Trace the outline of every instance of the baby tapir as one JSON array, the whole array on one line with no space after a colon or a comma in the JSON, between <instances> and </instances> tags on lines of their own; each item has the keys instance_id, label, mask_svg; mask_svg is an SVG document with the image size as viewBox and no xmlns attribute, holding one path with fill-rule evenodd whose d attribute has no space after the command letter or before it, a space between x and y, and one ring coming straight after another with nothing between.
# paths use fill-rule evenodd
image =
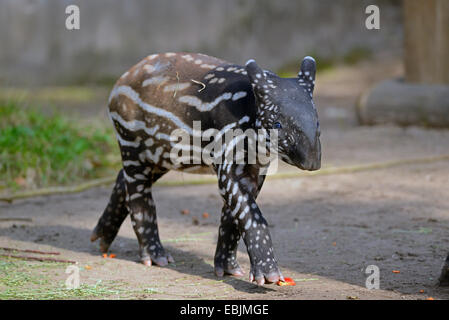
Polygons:
<instances>
[{"instance_id":1,"label":"baby tapir","mask_svg":"<svg viewBox=\"0 0 449 320\"><path fill-rule=\"evenodd\" d=\"M109 202L92 235L91 240L101 239L100 249L106 253L128 213L139 243L141 261L148 266L154 263L162 267L174 259L163 247L159 238L155 205L152 195L152 185L170 170L201 173L214 172L218 178L218 187L224 203L222 211L214 262L216 276L244 274L236 259L238 242L242 236L252 265L249 276L251 282L255 280L259 285L275 282L283 278L277 264L267 223L255 202L266 175L260 174L267 165L258 162L245 164L228 161L221 163L206 163L202 161L185 164L173 163L170 154L174 144L171 134L175 129L181 129L192 137L199 133L193 129L193 123L200 120L201 130L216 129L214 139L230 130L262 129L266 130L275 129L278 135L277 153L283 161L305 170L318 170L321 164L320 125L312 97L315 82L316 64L313 58L307 57L302 61L298 76L293 78L281 78L269 71L261 69L254 60L249 60L245 66L236 65L207 55L187 53L163 53L148 56L122 75L115 85L109 97L109 113L115 128L122 158L123 168L119 173Z\"/></svg>"}]
</instances>

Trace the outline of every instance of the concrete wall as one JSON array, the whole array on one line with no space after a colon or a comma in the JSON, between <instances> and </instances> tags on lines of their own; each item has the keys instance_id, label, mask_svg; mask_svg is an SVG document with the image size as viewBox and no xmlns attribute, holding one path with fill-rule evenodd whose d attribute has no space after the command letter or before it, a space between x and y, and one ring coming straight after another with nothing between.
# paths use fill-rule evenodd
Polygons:
<instances>
[{"instance_id":1,"label":"concrete wall","mask_svg":"<svg viewBox=\"0 0 449 320\"><path fill-rule=\"evenodd\" d=\"M256 58L258 62L267 68L276 69L287 63L301 59L304 55L312 53L325 57L342 54L355 47L365 47L375 51L387 49L400 52L402 45L401 10L398 1L390 0L275 0L118 0L0 0L0 80L3 85L82 83L87 80L102 80L113 79L144 56L152 53L170 51L193 51L214 55L238 63L243 63L250 58ZM365 7L369 4L379 4L381 11L381 30L369 31L365 28ZM71 31L65 29L65 7L70 4L78 4L81 12L81 30Z\"/></svg>"}]
</instances>

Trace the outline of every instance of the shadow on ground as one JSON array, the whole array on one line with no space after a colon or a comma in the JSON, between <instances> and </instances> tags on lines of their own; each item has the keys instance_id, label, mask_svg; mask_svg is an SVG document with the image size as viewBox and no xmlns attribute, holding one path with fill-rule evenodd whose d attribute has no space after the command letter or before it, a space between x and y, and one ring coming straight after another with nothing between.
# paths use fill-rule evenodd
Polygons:
<instances>
[{"instance_id":1,"label":"shadow on ground","mask_svg":"<svg viewBox=\"0 0 449 320\"><path fill-rule=\"evenodd\" d=\"M345 283L363 288L367 275L364 271L368 265L377 265L380 269L381 289L407 295L416 295L421 290L436 298L449 299L449 289L436 287L441 265L448 251L444 244L449 241L449 206L442 190L428 190L418 180L415 184L395 179L388 181L388 188L378 188L374 173L359 173L356 177L349 175L338 176L340 182L332 187L337 176L312 179L276 181L270 182L262 192L259 201L261 208L269 223L277 257L283 271L296 273L339 281L333 289L338 290L338 283ZM10 239L46 245L98 257L98 245L88 242L92 230L83 227L67 225L56 217L53 225L30 225L0 229L0 234ZM182 193L183 187L157 189L156 194L161 230L167 228L178 232L187 232L191 222L178 213L180 208L190 208L197 204L201 193L202 206L219 213L220 201L210 186L195 186ZM184 247L165 243L162 236L162 242L168 251L175 257L176 263L167 267L184 274L217 281L211 263L205 262L214 258L201 248L201 254L195 253L195 243L186 243ZM138 262L137 238L119 235L113 243L114 251L122 260ZM276 290L269 286L259 287L248 282L246 276L242 278L225 277L222 281L238 291L251 294L269 294ZM218 230L218 215L214 215L204 228L208 230ZM106 200L98 202L98 195L90 193L87 198L95 199L97 208L101 208L107 200L102 190L99 195ZM239 260L248 258L242 242L239 248ZM70 200L72 196L63 196L65 200L56 201L56 205L60 206ZM80 219L86 218L89 222L96 217L80 214ZM291 187L288 193L279 186L287 184ZM50 204L41 201L41 211ZM358 189L353 188L353 178L357 179ZM175 210L176 204L168 199L176 199L176 203L183 204ZM208 250L215 244L208 240ZM27 205L25 200L15 206ZM73 201L84 197L81 193ZM388 172L382 172L383 177L388 177ZM308 190L298 194L299 189ZM55 212L64 211L59 207Z\"/></svg>"},{"instance_id":2,"label":"shadow on ground","mask_svg":"<svg viewBox=\"0 0 449 320\"><path fill-rule=\"evenodd\" d=\"M0 234L6 235L13 240L42 244L66 250L89 254L93 257L97 258L101 253L97 247L98 242L92 245L81 245L86 243L86 239L90 238L91 230L63 225L41 226L25 226L23 225L19 227L5 228L0 228ZM166 267L188 275L198 276L215 281L220 280L234 288L235 290L248 293L267 293L274 290L267 287L260 287L254 284L249 283L246 278L230 277L226 277L220 278L216 277L210 264L205 263L204 259L197 255L170 245L164 244L165 249L172 254L175 259L175 264L170 264ZM138 252L137 240L121 236L117 236L114 243L120 242L120 248L115 248L115 252L120 256L117 260L124 260L137 263L140 263L137 256ZM149 268L159 268L161 267L153 266Z\"/></svg>"}]
</instances>

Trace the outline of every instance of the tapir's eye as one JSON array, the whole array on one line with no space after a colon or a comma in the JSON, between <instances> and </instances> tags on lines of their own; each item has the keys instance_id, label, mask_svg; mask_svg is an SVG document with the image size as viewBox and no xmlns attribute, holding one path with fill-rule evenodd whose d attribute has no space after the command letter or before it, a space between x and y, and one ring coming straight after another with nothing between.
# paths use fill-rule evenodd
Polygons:
<instances>
[{"instance_id":1,"label":"tapir's eye","mask_svg":"<svg viewBox=\"0 0 449 320\"><path fill-rule=\"evenodd\" d=\"M281 129L282 127L282 125L278 122L274 123L274 127L273 125L274 129Z\"/></svg>"}]
</instances>

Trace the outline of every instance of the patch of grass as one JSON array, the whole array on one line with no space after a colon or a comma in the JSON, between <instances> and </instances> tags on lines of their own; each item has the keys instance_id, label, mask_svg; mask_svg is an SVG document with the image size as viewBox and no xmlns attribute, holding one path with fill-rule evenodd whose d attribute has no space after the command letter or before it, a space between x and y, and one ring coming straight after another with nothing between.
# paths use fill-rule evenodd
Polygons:
<instances>
[{"instance_id":1,"label":"patch of grass","mask_svg":"<svg viewBox=\"0 0 449 320\"><path fill-rule=\"evenodd\" d=\"M106 298L125 294L126 292L117 282L97 280L95 284L81 284L77 289L67 289L64 281L54 281L54 277L58 274L63 274L68 264L58 263L33 263L11 259L0 260L0 300L13 299L37 299L41 300L64 299Z\"/></svg>"},{"instance_id":2,"label":"patch of grass","mask_svg":"<svg viewBox=\"0 0 449 320\"><path fill-rule=\"evenodd\" d=\"M154 288L146 288L142 290L142 293L147 294L156 294L163 293L159 290Z\"/></svg>"},{"instance_id":3,"label":"patch of grass","mask_svg":"<svg viewBox=\"0 0 449 320\"><path fill-rule=\"evenodd\" d=\"M14 189L69 184L89 178L96 178L102 176L114 166L119 155L118 148L113 131L112 125L100 122L94 123L68 117L56 112L50 115L41 113L37 108L29 108L14 100L0 103L0 180L4 187Z\"/></svg>"},{"instance_id":4,"label":"patch of grass","mask_svg":"<svg viewBox=\"0 0 449 320\"><path fill-rule=\"evenodd\" d=\"M7 288L20 288L26 285L29 286L44 286L53 284L44 274L48 272L53 272L59 269L64 270L68 264L56 262L38 262L40 263L19 260L14 258L3 258L0 261L0 300L4 289Z\"/></svg>"},{"instance_id":5,"label":"patch of grass","mask_svg":"<svg viewBox=\"0 0 449 320\"><path fill-rule=\"evenodd\" d=\"M41 286L36 287L24 286L17 288L8 288L4 291L0 291L0 299L5 300L10 299L33 300L37 299L42 300L76 299L99 298L108 298L112 296L116 296L121 294L123 290L121 289L116 289L110 284L103 284L101 280L94 284L82 284L76 289L69 289L65 288L65 284L63 282L59 283L57 287Z\"/></svg>"},{"instance_id":6,"label":"patch of grass","mask_svg":"<svg viewBox=\"0 0 449 320\"><path fill-rule=\"evenodd\" d=\"M7 101L11 100L16 101L18 100L33 101L33 103L45 103L58 104L67 103L74 104L87 103L96 98L96 92L93 88L77 86L68 86L64 87L50 87L30 89L10 87L0 89L0 101Z\"/></svg>"}]
</instances>

